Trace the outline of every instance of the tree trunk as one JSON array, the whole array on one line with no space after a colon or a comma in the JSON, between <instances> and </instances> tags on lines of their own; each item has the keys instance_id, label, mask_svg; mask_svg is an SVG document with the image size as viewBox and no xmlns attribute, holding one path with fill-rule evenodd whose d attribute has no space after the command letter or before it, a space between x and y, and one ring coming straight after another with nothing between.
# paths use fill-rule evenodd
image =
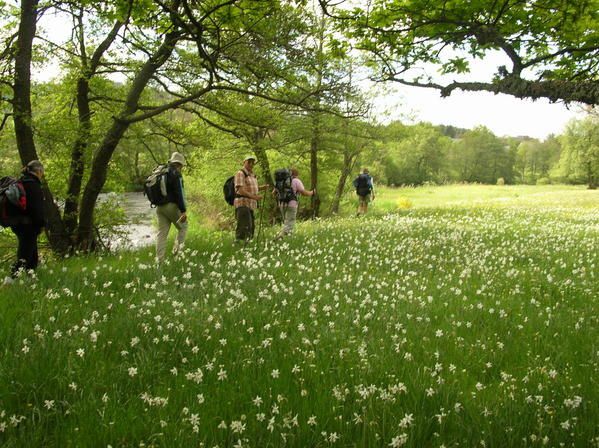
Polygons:
<instances>
[{"instance_id":1,"label":"tree trunk","mask_svg":"<svg viewBox=\"0 0 599 448\"><path fill-rule=\"evenodd\" d=\"M251 139L252 149L256 156L262 175L262 181L271 185L273 184L273 179L269 161L266 151L263 144L265 137L265 131L259 128L255 130Z\"/></svg>"},{"instance_id":2,"label":"tree trunk","mask_svg":"<svg viewBox=\"0 0 599 448\"><path fill-rule=\"evenodd\" d=\"M318 185L318 154L321 136L321 123L319 114L316 111L312 116L312 132L310 146L310 160L311 182L311 190L318 192L311 197L311 210L312 218L318 217L320 212L320 196L317 189ZM324 73L324 51L325 29L326 25L324 16L322 17L317 31L318 35L318 51L316 57L316 78L315 89L318 93L321 90ZM316 107L320 107L321 99L320 93L315 96Z\"/></svg>"},{"instance_id":3,"label":"tree trunk","mask_svg":"<svg viewBox=\"0 0 599 448\"><path fill-rule=\"evenodd\" d=\"M587 164L587 169L588 189L595 190L597 187L593 170L593 166L592 161L588 161Z\"/></svg>"},{"instance_id":4,"label":"tree trunk","mask_svg":"<svg viewBox=\"0 0 599 448\"><path fill-rule=\"evenodd\" d=\"M94 244L94 231L93 214L98 196L105 184L109 163L116 148L131 123L128 119L137 111L140 97L152 76L168 59L172 53L177 42L182 35L175 31L166 34L163 42L153 55L146 61L135 77L120 115L114 118L111 126L99 147L92 162L90 178L85 188L82 199L77 236L79 247L86 251L92 249Z\"/></svg>"},{"instance_id":5,"label":"tree trunk","mask_svg":"<svg viewBox=\"0 0 599 448\"><path fill-rule=\"evenodd\" d=\"M343 155L344 155L344 160L343 165L338 183L333 201L330 208L330 214L339 214L339 209L340 201L344 191L347 180L352 171L355 164L357 154L352 154L346 150Z\"/></svg>"},{"instance_id":6,"label":"tree trunk","mask_svg":"<svg viewBox=\"0 0 599 448\"><path fill-rule=\"evenodd\" d=\"M22 0L20 18L15 57L15 70L13 90L13 116L17 146L23 166L32 160L39 159L35 145L32 125L31 90L31 65L33 41L36 31L36 24L38 13L38 0ZM49 241L53 250L59 253L64 253L68 245L68 240L65 236L64 227L60 215L60 211L46 182L42 182L42 187L45 199L44 204Z\"/></svg>"},{"instance_id":7,"label":"tree trunk","mask_svg":"<svg viewBox=\"0 0 599 448\"><path fill-rule=\"evenodd\" d=\"M266 131L258 127L254 132L251 138L251 142L253 151L256 156L257 160L262 176L262 182L270 185L274 185L272 173L268 157L263 143L266 135ZM278 209L276 201L268 191L263 192L262 211L267 213L269 222L274 223L278 214Z\"/></svg>"},{"instance_id":8,"label":"tree trunk","mask_svg":"<svg viewBox=\"0 0 599 448\"><path fill-rule=\"evenodd\" d=\"M311 182L311 190L317 189L318 183L318 153L320 141L320 123L319 118L316 114L313 118L312 135L310 149L310 160ZM318 194L311 197L312 218L319 217L320 199Z\"/></svg>"},{"instance_id":9,"label":"tree trunk","mask_svg":"<svg viewBox=\"0 0 599 448\"><path fill-rule=\"evenodd\" d=\"M91 111L89 101L89 86L88 79L83 77L78 80L77 87L77 98L79 125L78 135L71 152L71 161L70 172L63 216L65 227L65 231L72 236L77 226L77 220L78 206L84 170L84 156L89 144L89 138L91 131Z\"/></svg>"},{"instance_id":10,"label":"tree trunk","mask_svg":"<svg viewBox=\"0 0 599 448\"><path fill-rule=\"evenodd\" d=\"M117 20L112 29L96 49L93 54L91 60L88 61L84 37L82 13L78 16L79 22L79 29L80 56L82 67L82 72L78 80L76 98L77 102L79 126L77 138L72 147L70 172L63 216L65 230L72 239L77 226L77 217L83 176L85 167L84 158L89 146L89 140L91 132L91 110L89 96L90 91L89 82L96 72L100 64L101 59L106 51L114 41L123 23Z\"/></svg>"},{"instance_id":11,"label":"tree trunk","mask_svg":"<svg viewBox=\"0 0 599 448\"><path fill-rule=\"evenodd\" d=\"M22 0L21 5L21 11L15 58L13 113L16 141L21 159L24 165L30 161L38 158L35 146L32 126L31 97L31 70L32 48L36 30L38 0Z\"/></svg>"}]
</instances>

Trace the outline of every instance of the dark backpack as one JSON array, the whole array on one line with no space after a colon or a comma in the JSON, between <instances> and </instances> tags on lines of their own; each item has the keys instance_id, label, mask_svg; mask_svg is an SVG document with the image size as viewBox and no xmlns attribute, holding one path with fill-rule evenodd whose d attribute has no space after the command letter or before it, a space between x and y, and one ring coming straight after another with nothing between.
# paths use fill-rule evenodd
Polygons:
<instances>
[{"instance_id":1,"label":"dark backpack","mask_svg":"<svg viewBox=\"0 0 599 448\"><path fill-rule=\"evenodd\" d=\"M370 176L367 174L361 174L356 178L355 182L356 192L359 196L366 196L371 193L371 188L369 184Z\"/></svg>"},{"instance_id":2,"label":"dark backpack","mask_svg":"<svg viewBox=\"0 0 599 448\"><path fill-rule=\"evenodd\" d=\"M241 197L235 193L235 184L234 182L235 176L230 176L225 182L223 186L223 192L225 201L230 205L234 205L234 201L236 197ZM242 171L245 177L249 176L243 169Z\"/></svg>"},{"instance_id":3,"label":"dark backpack","mask_svg":"<svg viewBox=\"0 0 599 448\"><path fill-rule=\"evenodd\" d=\"M21 216L26 210L27 206L26 193L21 179L17 179L12 177L7 176L0 179L0 227L9 227L18 224Z\"/></svg>"},{"instance_id":4,"label":"dark backpack","mask_svg":"<svg viewBox=\"0 0 599 448\"><path fill-rule=\"evenodd\" d=\"M168 165L158 165L146 179L144 182L144 193L152 205L155 206L163 205L169 202L168 200L167 183L168 172L169 168Z\"/></svg>"},{"instance_id":5,"label":"dark backpack","mask_svg":"<svg viewBox=\"0 0 599 448\"><path fill-rule=\"evenodd\" d=\"M279 202L288 203L293 200L297 200L296 194L293 192L292 185L292 177L290 169L279 169L275 171L275 189Z\"/></svg>"}]
</instances>

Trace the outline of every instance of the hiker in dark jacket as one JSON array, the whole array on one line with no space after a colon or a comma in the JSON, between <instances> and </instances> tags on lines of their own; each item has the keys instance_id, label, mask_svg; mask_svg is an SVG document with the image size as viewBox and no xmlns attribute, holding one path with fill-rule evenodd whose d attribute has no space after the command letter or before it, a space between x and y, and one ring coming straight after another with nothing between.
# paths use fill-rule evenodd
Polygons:
<instances>
[{"instance_id":1,"label":"hiker in dark jacket","mask_svg":"<svg viewBox=\"0 0 599 448\"><path fill-rule=\"evenodd\" d=\"M23 270L27 271L36 269L39 261L38 254L37 238L45 226L44 207L44 198L41 185L41 180L44 175L44 169L42 163L36 160L32 160L23 170L21 178L26 195L26 211L19 211L14 205L10 204L7 206L16 208L12 212L17 218L16 224L10 227L18 240L17 260L13 265L11 269L11 276L4 279L4 284L10 284Z\"/></svg>"},{"instance_id":2,"label":"hiker in dark jacket","mask_svg":"<svg viewBox=\"0 0 599 448\"><path fill-rule=\"evenodd\" d=\"M183 180L181 172L186 163L183 155L175 151L168 162L169 167L166 184L168 203L161 205L156 208L158 221L158 231L156 243L156 256L159 263L164 261L166 250L167 239L171 224L177 228L178 232L176 240L173 249L173 255L182 249L185 241L187 230L187 220L185 194Z\"/></svg>"},{"instance_id":3,"label":"hiker in dark jacket","mask_svg":"<svg viewBox=\"0 0 599 448\"><path fill-rule=\"evenodd\" d=\"M369 170L366 168L364 168L361 174L353 180L353 185L356 189L356 194L358 195L359 201L357 213L357 217L363 215L367 213L368 207L369 202L375 198L374 186L372 177L369 174Z\"/></svg>"}]
</instances>

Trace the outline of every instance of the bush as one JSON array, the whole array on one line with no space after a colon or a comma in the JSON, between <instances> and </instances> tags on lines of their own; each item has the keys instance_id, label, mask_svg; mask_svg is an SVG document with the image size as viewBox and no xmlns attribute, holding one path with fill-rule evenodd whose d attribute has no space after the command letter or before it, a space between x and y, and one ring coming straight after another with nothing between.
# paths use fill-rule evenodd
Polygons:
<instances>
[{"instance_id":1,"label":"bush","mask_svg":"<svg viewBox=\"0 0 599 448\"><path fill-rule=\"evenodd\" d=\"M537 179L536 184L539 185L547 185L551 184L551 180L547 177L544 177Z\"/></svg>"},{"instance_id":2,"label":"bush","mask_svg":"<svg viewBox=\"0 0 599 448\"><path fill-rule=\"evenodd\" d=\"M408 209L412 208L413 204L411 200L405 197L400 196L397 200L396 203L398 209Z\"/></svg>"},{"instance_id":3,"label":"bush","mask_svg":"<svg viewBox=\"0 0 599 448\"><path fill-rule=\"evenodd\" d=\"M505 181L503 177L499 177L497 180L497 185L501 186L505 185Z\"/></svg>"}]
</instances>

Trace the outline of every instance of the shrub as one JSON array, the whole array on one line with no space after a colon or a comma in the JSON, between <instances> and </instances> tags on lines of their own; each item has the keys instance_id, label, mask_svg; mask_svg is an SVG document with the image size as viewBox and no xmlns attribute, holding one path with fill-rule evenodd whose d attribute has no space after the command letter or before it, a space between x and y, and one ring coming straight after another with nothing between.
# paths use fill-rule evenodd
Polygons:
<instances>
[{"instance_id":1,"label":"shrub","mask_svg":"<svg viewBox=\"0 0 599 448\"><path fill-rule=\"evenodd\" d=\"M537 179L536 184L539 185L547 185L551 184L551 180L547 177L544 177Z\"/></svg>"},{"instance_id":2,"label":"shrub","mask_svg":"<svg viewBox=\"0 0 599 448\"><path fill-rule=\"evenodd\" d=\"M505 181L503 177L499 177L497 180L497 185L501 186L505 185Z\"/></svg>"},{"instance_id":3,"label":"shrub","mask_svg":"<svg viewBox=\"0 0 599 448\"><path fill-rule=\"evenodd\" d=\"M401 196L397 199L396 204L398 209L408 209L412 208L413 204L411 200L405 197Z\"/></svg>"}]
</instances>

